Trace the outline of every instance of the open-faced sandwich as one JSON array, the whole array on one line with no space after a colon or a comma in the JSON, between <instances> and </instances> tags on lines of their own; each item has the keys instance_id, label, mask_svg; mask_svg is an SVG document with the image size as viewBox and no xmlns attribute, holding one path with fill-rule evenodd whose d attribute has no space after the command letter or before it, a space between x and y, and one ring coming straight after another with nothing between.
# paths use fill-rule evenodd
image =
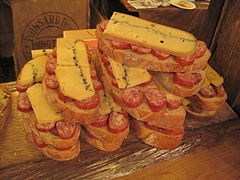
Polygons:
<instances>
[{"instance_id":1,"label":"open-faced sandwich","mask_svg":"<svg viewBox=\"0 0 240 180\"><path fill-rule=\"evenodd\" d=\"M22 116L25 129L28 137L33 143L42 153L48 157L56 160L63 161L75 158L79 154L80 150L80 144L79 140L80 132L80 125L73 122L66 121L53 107L47 100L44 95L42 82L45 72L45 67L48 56L40 56L31 60L26 64L24 66L18 78L17 85L16 85L19 92L17 99L17 104L18 110L22 112Z\"/></svg>"}]
</instances>

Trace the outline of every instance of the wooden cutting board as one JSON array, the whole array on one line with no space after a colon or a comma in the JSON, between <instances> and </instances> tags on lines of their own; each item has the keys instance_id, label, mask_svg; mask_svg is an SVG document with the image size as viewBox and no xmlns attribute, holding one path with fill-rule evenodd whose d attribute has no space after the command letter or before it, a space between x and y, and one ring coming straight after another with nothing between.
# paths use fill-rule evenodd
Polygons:
<instances>
[{"instance_id":1,"label":"wooden cutting board","mask_svg":"<svg viewBox=\"0 0 240 180\"><path fill-rule=\"evenodd\" d=\"M187 116L185 127L185 134L182 144L177 148L173 150L164 150L155 148L142 143L135 135L133 131L130 131L129 137L125 140L120 149L114 152L103 152L91 146L81 139L81 152L79 156L72 160L64 162L59 162L49 159L41 154L26 138L20 114L16 108L16 99L17 93L15 89L15 82L8 84L13 96L12 111L8 118L5 128L0 137L0 179L37 179L41 178L58 179L105 179L123 176L127 175L144 168L179 156L209 148L221 143L224 137L233 135L233 133L240 133L240 121L238 117L226 103L219 113L214 116L213 118L205 120L197 120Z\"/></svg>"}]
</instances>

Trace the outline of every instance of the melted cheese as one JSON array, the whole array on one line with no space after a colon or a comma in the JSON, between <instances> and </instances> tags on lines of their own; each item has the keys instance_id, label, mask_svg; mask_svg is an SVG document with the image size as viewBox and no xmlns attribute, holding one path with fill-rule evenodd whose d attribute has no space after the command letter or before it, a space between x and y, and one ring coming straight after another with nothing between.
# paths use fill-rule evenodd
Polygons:
<instances>
[{"instance_id":1,"label":"melted cheese","mask_svg":"<svg viewBox=\"0 0 240 180\"><path fill-rule=\"evenodd\" d=\"M191 54L195 51L196 47L196 43L197 41L195 37L191 34L187 32L177 29L147 21L140 18L120 13L114 12L112 16L103 33L104 38L124 40L122 41L129 42L148 47L154 49L166 52L178 56L186 56Z\"/></svg>"},{"instance_id":2,"label":"melted cheese","mask_svg":"<svg viewBox=\"0 0 240 180\"><path fill-rule=\"evenodd\" d=\"M41 56L48 56L52 53L52 49L43 49L39 50L31 50L32 58L35 58Z\"/></svg>"},{"instance_id":3,"label":"melted cheese","mask_svg":"<svg viewBox=\"0 0 240 180\"><path fill-rule=\"evenodd\" d=\"M20 79L20 84L24 86L25 85L31 84L35 82L41 82L43 78L43 76L45 72L45 65L48 58L47 56L40 56L38 57L33 59L27 62L24 66L21 72Z\"/></svg>"},{"instance_id":4,"label":"melted cheese","mask_svg":"<svg viewBox=\"0 0 240 180\"><path fill-rule=\"evenodd\" d=\"M121 107L117 105L109 94L101 90L99 93L100 97L101 105L100 103L99 112L101 114L108 114L112 112L121 112Z\"/></svg>"},{"instance_id":5,"label":"melted cheese","mask_svg":"<svg viewBox=\"0 0 240 180\"><path fill-rule=\"evenodd\" d=\"M95 94L95 90L94 90L90 75L90 68L85 67L69 66L57 66L55 71L58 82L59 82L60 88L63 94L64 95L80 101L81 100L86 99L91 97Z\"/></svg>"},{"instance_id":6,"label":"melted cheese","mask_svg":"<svg viewBox=\"0 0 240 180\"><path fill-rule=\"evenodd\" d=\"M61 66L74 66L89 67L88 57L87 48L84 42L78 39L70 39L64 38L61 38L57 39L57 64Z\"/></svg>"},{"instance_id":7,"label":"melted cheese","mask_svg":"<svg viewBox=\"0 0 240 180\"><path fill-rule=\"evenodd\" d=\"M150 80L151 79L151 75L149 74L147 70L139 68L132 67L128 67L119 63L108 57L108 59L111 65L115 79L116 79L119 88L123 88L132 87L141 84Z\"/></svg>"},{"instance_id":8,"label":"melted cheese","mask_svg":"<svg viewBox=\"0 0 240 180\"><path fill-rule=\"evenodd\" d=\"M31 104L37 120L39 124L40 123L45 123L54 122L60 120L62 120L62 117L58 114L56 110L53 109L51 105L46 99L43 93L42 86L42 84L41 83L37 83L29 88L28 87L27 93Z\"/></svg>"},{"instance_id":9,"label":"melted cheese","mask_svg":"<svg viewBox=\"0 0 240 180\"><path fill-rule=\"evenodd\" d=\"M211 83L216 86L218 86L222 84L223 84L224 80L223 77L221 77L209 64L206 69L206 76L207 78L210 82Z\"/></svg>"}]
</instances>

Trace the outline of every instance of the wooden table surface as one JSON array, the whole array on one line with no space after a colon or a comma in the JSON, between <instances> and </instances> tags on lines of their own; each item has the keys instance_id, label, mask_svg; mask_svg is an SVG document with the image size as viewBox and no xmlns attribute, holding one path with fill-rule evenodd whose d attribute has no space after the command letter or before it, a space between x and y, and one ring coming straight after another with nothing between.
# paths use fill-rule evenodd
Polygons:
<instances>
[{"instance_id":1,"label":"wooden table surface","mask_svg":"<svg viewBox=\"0 0 240 180\"><path fill-rule=\"evenodd\" d=\"M161 179L174 180L183 180L208 179L212 180L216 179L227 180L232 179L236 180L240 179L240 119L231 109L226 103L219 113L211 119L203 121L195 121L190 118L186 118L185 133L183 143L178 148L171 150L162 150L147 145L141 142L131 130L129 137L125 140L120 149L115 152L105 152L98 150L81 139L81 152L79 156L72 160L64 162L60 162L49 159L40 153L27 139L23 128L21 114L16 108L16 96L15 83L9 83L13 98L12 111L10 115L5 128L0 137L0 179L66 179L76 179L93 180L117 178L116 180L149 180Z\"/></svg>"},{"instance_id":2,"label":"wooden table surface","mask_svg":"<svg viewBox=\"0 0 240 180\"><path fill-rule=\"evenodd\" d=\"M133 173L127 176L113 179L116 180L160 180L158 179L165 180L224 180L240 180L240 136L235 136L237 137L228 138L224 140L223 144L218 145L214 147L200 152L182 156L162 163L154 165L148 168Z\"/></svg>"}]
</instances>

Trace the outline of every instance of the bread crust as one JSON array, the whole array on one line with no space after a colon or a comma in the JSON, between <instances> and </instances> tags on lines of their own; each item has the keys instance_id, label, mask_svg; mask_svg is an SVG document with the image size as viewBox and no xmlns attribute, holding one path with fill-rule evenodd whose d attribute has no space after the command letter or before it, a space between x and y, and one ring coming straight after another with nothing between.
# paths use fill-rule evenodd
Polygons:
<instances>
[{"instance_id":1,"label":"bread crust","mask_svg":"<svg viewBox=\"0 0 240 180\"><path fill-rule=\"evenodd\" d=\"M134 108L130 108L125 105L122 100L122 89L119 89L115 87L111 84L111 78L106 71L106 69L104 65L100 62L99 61L102 74L102 81L104 85L105 90L112 96L115 102L119 105L126 111L131 115L138 120L145 121L152 121L158 119L164 112L166 108L164 108L158 112L153 112L149 107L146 102L141 103L140 105ZM147 86L147 88L158 88L154 81L151 84ZM146 87L138 87L143 90L146 88Z\"/></svg>"},{"instance_id":2,"label":"bread crust","mask_svg":"<svg viewBox=\"0 0 240 180\"><path fill-rule=\"evenodd\" d=\"M207 63L211 55L211 51L207 49L207 50L203 56L195 60L193 64L189 66L182 66L174 60L172 56L165 60L160 60L156 57L151 54L140 54L128 49L113 49L109 40L103 38L103 34L98 24L96 31L96 36L98 40L99 46L100 49L109 56L118 62L127 66L134 67L143 68L148 70L164 72L196 72L200 70L200 69L204 69L207 65Z\"/></svg>"},{"instance_id":3,"label":"bread crust","mask_svg":"<svg viewBox=\"0 0 240 180\"><path fill-rule=\"evenodd\" d=\"M127 138L129 131L129 126L125 131L115 134L114 134L108 131L106 127L98 128L91 125L86 125L85 127L87 131L88 131L95 137L89 137L83 129L82 136L89 144L90 144L98 149L102 150L103 151L114 151L120 148L121 145L124 140L125 139Z\"/></svg>"},{"instance_id":4,"label":"bread crust","mask_svg":"<svg viewBox=\"0 0 240 180\"><path fill-rule=\"evenodd\" d=\"M162 149L173 149L178 147L181 142L183 135L170 135L164 134L160 132L149 129L145 127L143 123L139 121L134 120L132 121L133 125L133 126L138 137L145 143L152 146Z\"/></svg>"},{"instance_id":5,"label":"bread crust","mask_svg":"<svg viewBox=\"0 0 240 180\"><path fill-rule=\"evenodd\" d=\"M52 146L56 148L57 149L68 149L75 145L79 139L81 128L78 124L77 126L73 136L72 137L67 139L63 139L58 136L55 135L50 132L42 132L37 130L35 126L36 120L36 118L33 111L29 111L31 112L23 113L22 114L23 120L26 125L27 123L25 131L29 133L29 132L31 133L32 131L38 135L42 140L44 143Z\"/></svg>"},{"instance_id":6,"label":"bread crust","mask_svg":"<svg viewBox=\"0 0 240 180\"><path fill-rule=\"evenodd\" d=\"M62 151L56 149L49 145L45 147L41 148L35 145L36 148L47 157L52 159L54 160L61 161L65 161L70 160L75 158L79 155L80 151L80 143L78 140L75 145L73 145L70 149ZM34 144L35 144L33 139L32 134L28 134L27 136L30 141Z\"/></svg>"},{"instance_id":7,"label":"bread crust","mask_svg":"<svg viewBox=\"0 0 240 180\"><path fill-rule=\"evenodd\" d=\"M29 111L31 112L22 113L23 122L25 131L28 139L34 144L36 148L46 156L49 158L59 161L66 161L72 159L79 155L80 151L80 144L79 140L80 130L80 126L77 128L73 137L68 139L62 139L59 137L54 135L49 132L41 132L37 130L33 124L34 123L36 119L33 111ZM42 148L38 147L34 142L33 138L32 133L36 133L47 146ZM59 150L59 149L63 149L64 150Z\"/></svg>"},{"instance_id":8,"label":"bread crust","mask_svg":"<svg viewBox=\"0 0 240 180\"><path fill-rule=\"evenodd\" d=\"M173 73L169 73L155 72L155 79L170 92L178 96L185 97L193 96L195 94L203 87L205 79L206 74L206 70L202 70L197 73L200 73L202 77L202 79L197 85L193 85L193 87L191 88L186 88L179 85L173 82L173 78L174 74Z\"/></svg>"},{"instance_id":9,"label":"bread crust","mask_svg":"<svg viewBox=\"0 0 240 180\"><path fill-rule=\"evenodd\" d=\"M52 105L52 107L56 109L63 118L64 119L68 121L75 122L77 122L81 124L90 124L96 121L96 117L98 110L99 105L95 108L88 110L79 109L74 103L75 102L63 102L58 96L57 90L47 88L45 82L46 74L42 83L43 85L43 92L46 98Z\"/></svg>"},{"instance_id":10,"label":"bread crust","mask_svg":"<svg viewBox=\"0 0 240 180\"><path fill-rule=\"evenodd\" d=\"M210 111L218 111L223 105L226 101L227 97L227 94L224 90L224 96L222 97L220 97L206 98L202 96L198 93L195 95L199 100L200 101L203 108Z\"/></svg>"},{"instance_id":11,"label":"bread crust","mask_svg":"<svg viewBox=\"0 0 240 180\"><path fill-rule=\"evenodd\" d=\"M123 132L117 133L112 133L107 130L107 126L101 127L101 128L93 126L94 125L84 125L84 126L86 129L88 131L94 136L98 139L103 142L112 143L114 143L118 141L122 141L126 138L127 138L129 131L129 125Z\"/></svg>"},{"instance_id":12,"label":"bread crust","mask_svg":"<svg viewBox=\"0 0 240 180\"><path fill-rule=\"evenodd\" d=\"M171 129L177 129L183 126L183 124L185 120L186 115L186 111L185 111L184 107L180 106L178 109L174 110L170 110L168 109L164 112L162 116L155 120L147 122L151 125L154 125L160 127L160 128Z\"/></svg>"},{"instance_id":13,"label":"bread crust","mask_svg":"<svg viewBox=\"0 0 240 180\"><path fill-rule=\"evenodd\" d=\"M189 116L196 119L196 118L199 119L208 119L214 116L217 112L218 111L213 111L205 110L205 109L200 113L192 111L189 107L185 106L185 109L188 114L188 116Z\"/></svg>"},{"instance_id":14,"label":"bread crust","mask_svg":"<svg viewBox=\"0 0 240 180\"><path fill-rule=\"evenodd\" d=\"M83 130L82 135L83 139L88 143L93 146L100 150L109 152L117 150L121 146L122 142L123 141L117 141L114 143L107 142L103 142L99 140L96 138L92 138L87 135L86 134Z\"/></svg>"}]
</instances>

